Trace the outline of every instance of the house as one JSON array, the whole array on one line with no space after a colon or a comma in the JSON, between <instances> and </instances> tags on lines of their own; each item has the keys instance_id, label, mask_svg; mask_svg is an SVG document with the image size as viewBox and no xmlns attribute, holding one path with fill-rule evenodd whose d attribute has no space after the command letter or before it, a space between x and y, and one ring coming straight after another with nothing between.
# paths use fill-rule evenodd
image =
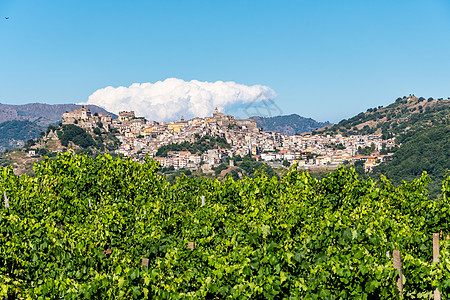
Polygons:
<instances>
[{"instance_id":1,"label":"house","mask_svg":"<svg viewBox=\"0 0 450 300\"><path fill-rule=\"evenodd\" d=\"M83 120L88 120L93 117L92 116L90 109L84 106L82 106L82 108L74 110L74 111L64 113L62 116L62 123L65 124L73 124L76 122L74 121Z\"/></svg>"},{"instance_id":2,"label":"house","mask_svg":"<svg viewBox=\"0 0 450 300\"><path fill-rule=\"evenodd\" d=\"M259 155L252 155L252 159L253 158L257 161L261 161L261 156Z\"/></svg>"},{"instance_id":3,"label":"house","mask_svg":"<svg viewBox=\"0 0 450 300\"><path fill-rule=\"evenodd\" d=\"M290 161L290 160L294 160L295 158L295 153L291 151L288 151L284 153L284 159Z\"/></svg>"},{"instance_id":4,"label":"house","mask_svg":"<svg viewBox=\"0 0 450 300\"><path fill-rule=\"evenodd\" d=\"M175 132L180 132L186 125L185 123L179 122L175 122L171 123L167 125L167 129L172 131Z\"/></svg>"},{"instance_id":5,"label":"house","mask_svg":"<svg viewBox=\"0 0 450 300\"><path fill-rule=\"evenodd\" d=\"M365 172L371 172L373 169L377 164L377 159L379 159L375 156L369 156L364 164L364 168Z\"/></svg>"},{"instance_id":6,"label":"house","mask_svg":"<svg viewBox=\"0 0 450 300\"><path fill-rule=\"evenodd\" d=\"M264 161L272 161L276 159L276 156L272 153L262 153L261 155L261 159Z\"/></svg>"},{"instance_id":7,"label":"house","mask_svg":"<svg viewBox=\"0 0 450 300\"><path fill-rule=\"evenodd\" d=\"M135 118L135 114L134 111L120 111L119 114L119 121L122 122L134 119Z\"/></svg>"}]
</instances>

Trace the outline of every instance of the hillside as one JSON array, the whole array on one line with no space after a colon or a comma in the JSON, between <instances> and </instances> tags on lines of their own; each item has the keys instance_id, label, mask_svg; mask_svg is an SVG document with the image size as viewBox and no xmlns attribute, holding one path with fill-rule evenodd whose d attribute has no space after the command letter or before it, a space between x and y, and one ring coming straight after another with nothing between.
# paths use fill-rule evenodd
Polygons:
<instances>
[{"instance_id":1,"label":"hillside","mask_svg":"<svg viewBox=\"0 0 450 300\"><path fill-rule=\"evenodd\" d=\"M407 97L399 98L393 103L386 107L379 106L375 108L369 108L366 112L362 112L351 118L342 120L337 124L317 130L317 133L326 134L335 134L339 133L344 135L361 134L382 134L386 136L394 134L398 134L410 130L418 130L422 128L429 128L436 125L450 122L450 100L428 98L426 99L422 97L418 98L413 95Z\"/></svg>"},{"instance_id":2,"label":"hillside","mask_svg":"<svg viewBox=\"0 0 450 300\"><path fill-rule=\"evenodd\" d=\"M60 123L62 114L66 112L81 108L81 105L71 104L58 104L52 105L40 103L30 103L32 104L18 105L0 104L0 153L8 149L20 147L29 139L35 139L39 137L40 133L46 131L48 126ZM94 105L87 105L93 113L103 113L115 116L114 114L108 112L102 108Z\"/></svg>"},{"instance_id":3,"label":"hillside","mask_svg":"<svg viewBox=\"0 0 450 300\"><path fill-rule=\"evenodd\" d=\"M393 103L386 107L369 108L365 113L361 113L351 118L342 120L337 124L317 130L316 133L325 134L335 134L339 133L344 135L361 134L382 134L384 138L394 136L399 148L389 161L374 168L373 173L368 174L376 179L382 173L396 184L401 184L403 180L410 182L419 177L425 170L429 176L430 182L428 187L431 197L437 197L441 191L440 183L450 168L450 100L416 97L412 95L408 97L399 98Z\"/></svg>"},{"instance_id":4,"label":"hillside","mask_svg":"<svg viewBox=\"0 0 450 300\"><path fill-rule=\"evenodd\" d=\"M278 131L283 134L292 135L301 133L306 132L310 132L319 128L330 125L330 122L318 122L310 118L306 118L295 114L290 115L270 117L264 117L254 116L250 118L257 122L257 126L261 128L266 131Z\"/></svg>"},{"instance_id":5,"label":"hillside","mask_svg":"<svg viewBox=\"0 0 450 300\"><path fill-rule=\"evenodd\" d=\"M28 139L37 139L42 131L42 127L33 122L26 120L23 121L15 120L0 123L0 152L4 151L5 149L10 148L22 147Z\"/></svg>"},{"instance_id":6,"label":"hillside","mask_svg":"<svg viewBox=\"0 0 450 300\"><path fill-rule=\"evenodd\" d=\"M401 145L392 157L390 162L376 166L372 176L376 178L381 173L388 177L396 184L401 184L403 180L410 182L414 179L420 177L424 170L429 175L430 181L428 188L432 197L438 196L441 191L441 183L445 175L450 169L450 125L440 125L432 128L415 131L411 131L396 138Z\"/></svg>"}]
</instances>

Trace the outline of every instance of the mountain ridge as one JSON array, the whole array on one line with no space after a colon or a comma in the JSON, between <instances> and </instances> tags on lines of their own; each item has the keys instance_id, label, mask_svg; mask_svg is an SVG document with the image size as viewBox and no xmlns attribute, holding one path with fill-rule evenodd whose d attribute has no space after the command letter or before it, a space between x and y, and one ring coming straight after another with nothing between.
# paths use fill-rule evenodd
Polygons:
<instances>
[{"instance_id":1,"label":"mountain ridge","mask_svg":"<svg viewBox=\"0 0 450 300\"><path fill-rule=\"evenodd\" d=\"M297 114L289 114L291 115L286 115L270 117L253 116L249 118L256 121L258 127L262 128L266 131L278 131L283 134L290 135L298 134L306 132L310 132L318 129L333 124L327 121L325 122L319 122L311 118L303 117Z\"/></svg>"},{"instance_id":2,"label":"mountain ridge","mask_svg":"<svg viewBox=\"0 0 450 300\"><path fill-rule=\"evenodd\" d=\"M0 124L7 121L18 120L22 121L27 120L33 122L38 119L47 120L51 123L58 122L61 118L62 114L68 111L72 111L81 107L84 105L77 104L57 104L35 103L31 103L18 105L10 104L4 104L0 103ZM96 105L85 105L90 109L92 113L103 113L113 115L114 118L117 116Z\"/></svg>"}]
</instances>

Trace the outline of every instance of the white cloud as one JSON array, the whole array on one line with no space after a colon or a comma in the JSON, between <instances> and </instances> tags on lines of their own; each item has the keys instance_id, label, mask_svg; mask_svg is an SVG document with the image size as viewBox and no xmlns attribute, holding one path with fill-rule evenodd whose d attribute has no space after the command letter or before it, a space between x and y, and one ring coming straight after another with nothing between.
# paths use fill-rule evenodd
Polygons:
<instances>
[{"instance_id":1,"label":"white cloud","mask_svg":"<svg viewBox=\"0 0 450 300\"><path fill-rule=\"evenodd\" d=\"M272 89L266 86L258 85L248 86L230 81L205 82L194 80L187 82L183 80L174 78L169 78L155 83L135 83L127 87L119 87L115 88L110 86L98 90L90 95L86 104L92 104L100 106L111 112L116 114L120 111L135 111L136 116L143 116L149 120L164 121L178 120L182 114L186 120L195 117L211 116L216 106L221 111L225 111L229 108L241 105L247 105L252 102L257 102L275 98L276 94Z\"/></svg>"}]
</instances>

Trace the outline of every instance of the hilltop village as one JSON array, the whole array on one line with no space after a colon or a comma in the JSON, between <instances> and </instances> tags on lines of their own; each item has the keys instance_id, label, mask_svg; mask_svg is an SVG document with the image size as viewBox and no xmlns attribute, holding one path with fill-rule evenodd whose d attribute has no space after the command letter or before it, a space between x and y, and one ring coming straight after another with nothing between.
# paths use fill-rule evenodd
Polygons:
<instances>
[{"instance_id":1,"label":"hilltop village","mask_svg":"<svg viewBox=\"0 0 450 300\"><path fill-rule=\"evenodd\" d=\"M326 166L332 168L344 163L351 163L362 160L366 171L370 171L373 167L382 162L389 156L388 150L395 146L394 139L382 140L380 135L375 134L366 136L356 135L345 137L341 135L332 136L314 135L308 133L289 136L274 131L264 131L258 127L253 119L236 119L232 116L223 114L216 108L211 117L186 120L182 117L180 121L166 122L149 121L142 117L136 117L134 111L120 111L117 119L113 119L111 115L103 114L92 114L88 108L84 107L73 111L64 113L62 117L62 124L73 124L90 132L101 129L106 132L112 132L121 143L115 153L141 160L148 156L160 162L162 167L171 167L175 169L188 168L196 169L200 167L206 170L219 164L229 157L244 156L250 156L258 161L263 161L273 166L289 165L295 161L302 168L314 168ZM211 137L220 138L225 146L207 150L202 153L192 153L188 151L168 151L162 155L158 155L158 149L173 144L194 143L203 137ZM51 132L44 138L49 139L56 138L56 134Z\"/></svg>"}]
</instances>

